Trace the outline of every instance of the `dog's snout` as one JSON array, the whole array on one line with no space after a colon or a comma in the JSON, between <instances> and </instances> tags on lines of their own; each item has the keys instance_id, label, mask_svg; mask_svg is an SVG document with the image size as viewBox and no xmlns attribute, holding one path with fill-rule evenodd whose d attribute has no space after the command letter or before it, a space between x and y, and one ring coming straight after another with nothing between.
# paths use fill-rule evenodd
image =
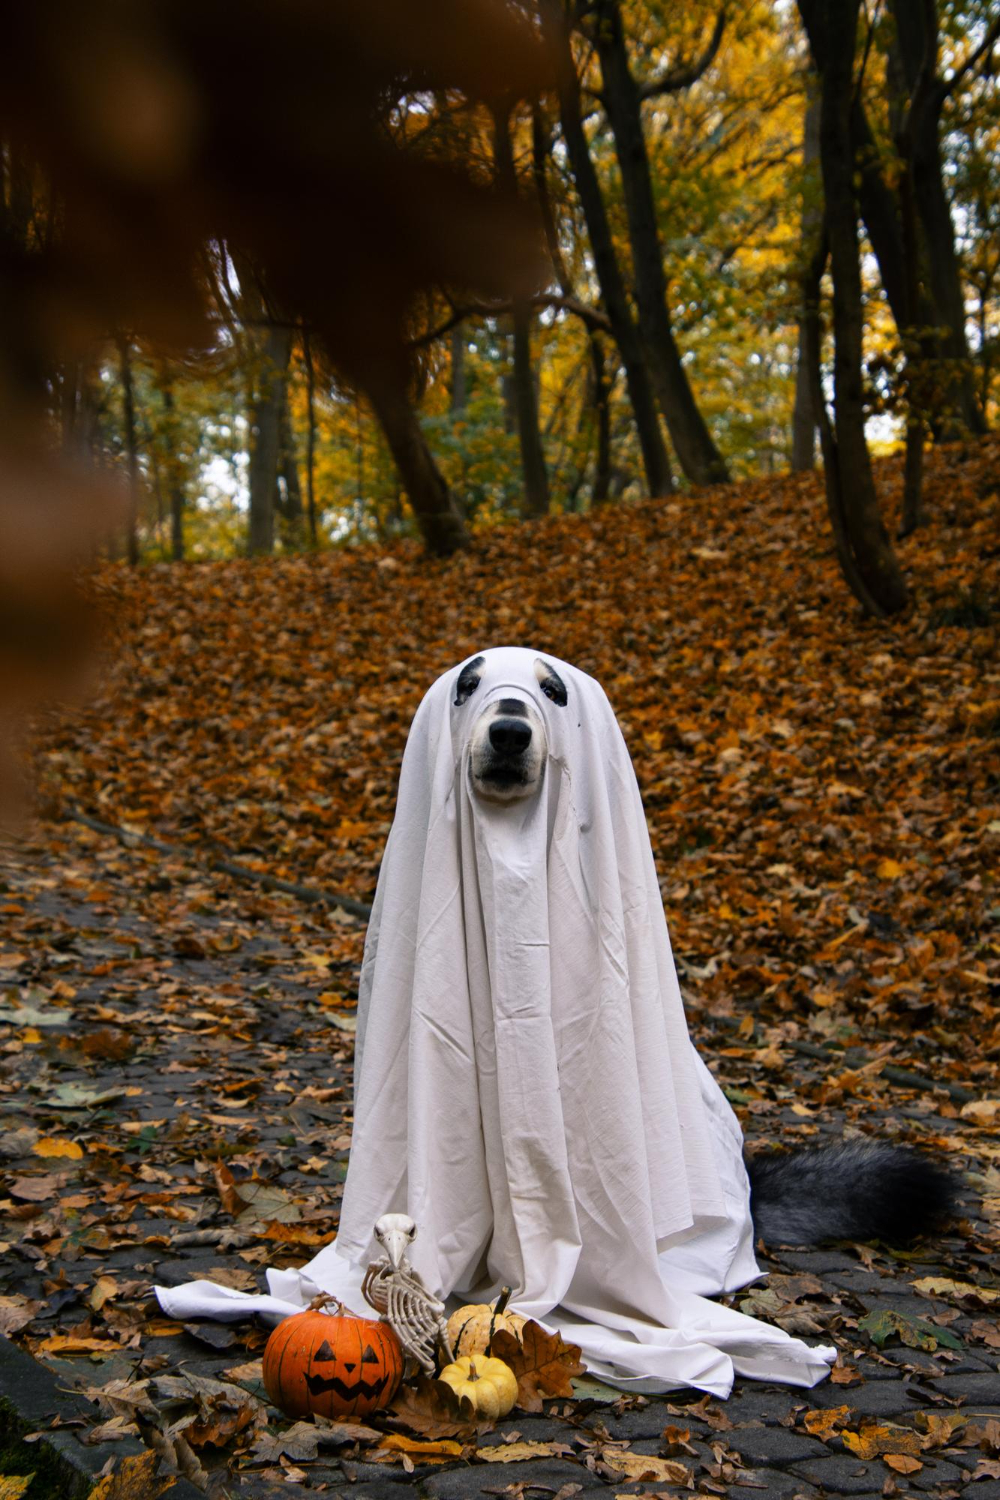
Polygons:
<instances>
[{"instance_id":1,"label":"dog's snout","mask_svg":"<svg viewBox=\"0 0 1000 1500\"><path fill-rule=\"evenodd\" d=\"M489 740L494 750L501 754L521 754L528 748L532 737L532 728L525 719L499 718L491 723L489 729Z\"/></svg>"}]
</instances>

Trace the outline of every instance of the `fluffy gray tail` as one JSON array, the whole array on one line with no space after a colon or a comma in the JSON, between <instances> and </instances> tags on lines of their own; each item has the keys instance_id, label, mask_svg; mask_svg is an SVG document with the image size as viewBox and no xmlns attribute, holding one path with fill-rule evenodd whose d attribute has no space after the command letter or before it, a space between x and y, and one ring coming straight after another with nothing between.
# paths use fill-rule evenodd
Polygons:
<instances>
[{"instance_id":1,"label":"fluffy gray tail","mask_svg":"<svg viewBox=\"0 0 1000 1500\"><path fill-rule=\"evenodd\" d=\"M868 1141L852 1141L835 1145L788 1152L758 1152L745 1158L751 1186L751 1208L756 1234L768 1244L814 1244L827 1239L879 1240L900 1244L941 1224L954 1212L958 1186L952 1174L922 1154L907 1147Z\"/></svg>"}]
</instances>

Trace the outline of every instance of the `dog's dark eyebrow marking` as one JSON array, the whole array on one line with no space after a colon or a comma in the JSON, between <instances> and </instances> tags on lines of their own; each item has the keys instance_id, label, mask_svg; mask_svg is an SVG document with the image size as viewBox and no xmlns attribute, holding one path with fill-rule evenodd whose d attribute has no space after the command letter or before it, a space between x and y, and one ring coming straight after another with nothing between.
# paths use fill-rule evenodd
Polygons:
<instances>
[{"instance_id":1,"label":"dog's dark eyebrow marking","mask_svg":"<svg viewBox=\"0 0 1000 1500\"><path fill-rule=\"evenodd\" d=\"M479 655L463 667L459 675L456 688L455 706L462 706L478 687L480 680L480 671L484 662L484 657Z\"/></svg>"},{"instance_id":2,"label":"dog's dark eyebrow marking","mask_svg":"<svg viewBox=\"0 0 1000 1500\"><path fill-rule=\"evenodd\" d=\"M535 663L535 673L544 694L553 702L562 707L567 705L567 690L560 676L551 665L539 657Z\"/></svg>"},{"instance_id":3,"label":"dog's dark eyebrow marking","mask_svg":"<svg viewBox=\"0 0 1000 1500\"><path fill-rule=\"evenodd\" d=\"M498 711L506 715L513 717L522 717L527 718L527 709L525 704L521 700L513 698L499 700L497 707Z\"/></svg>"}]
</instances>

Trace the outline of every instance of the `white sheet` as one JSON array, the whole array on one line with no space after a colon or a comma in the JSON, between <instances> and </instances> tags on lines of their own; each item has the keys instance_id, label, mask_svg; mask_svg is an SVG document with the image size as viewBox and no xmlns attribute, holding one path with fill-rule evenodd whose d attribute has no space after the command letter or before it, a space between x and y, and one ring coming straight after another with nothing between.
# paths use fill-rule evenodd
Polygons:
<instances>
[{"instance_id":1,"label":"white sheet","mask_svg":"<svg viewBox=\"0 0 1000 1500\"><path fill-rule=\"evenodd\" d=\"M568 689L567 705L553 704L538 687L535 651L503 648L485 652L479 688L462 706L455 703L458 667L432 685L416 714L404 754L396 816L383 859L362 971L355 1078L355 1125L338 1238L299 1272L268 1271L269 1298L250 1298L203 1281L156 1293L170 1316L286 1316L322 1288L361 1313L360 1274L377 1252L371 1227L382 1212L408 1212L420 1227L411 1259L435 1293L480 1299L512 1285L512 1306L579 1343L591 1370L638 1390L691 1385L725 1397L736 1373L808 1386L825 1377L836 1350L806 1346L783 1331L706 1300L757 1278L739 1123L688 1037L640 794L624 741L603 689L587 675L548 656ZM526 802L500 806L475 795L468 775L471 728L484 707L512 695L531 699L547 726L548 756L540 791Z\"/></svg>"}]
</instances>

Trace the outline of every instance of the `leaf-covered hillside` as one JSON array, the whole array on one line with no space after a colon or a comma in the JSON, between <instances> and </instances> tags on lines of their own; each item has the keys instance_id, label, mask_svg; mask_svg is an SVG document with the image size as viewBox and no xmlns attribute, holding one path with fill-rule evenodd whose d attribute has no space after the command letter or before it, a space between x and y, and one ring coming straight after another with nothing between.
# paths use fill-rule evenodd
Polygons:
<instances>
[{"instance_id":1,"label":"leaf-covered hillside","mask_svg":"<svg viewBox=\"0 0 1000 1500\"><path fill-rule=\"evenodd\" d=\"M1000 843L1000 591L996 446L937 450L928 484L932 526L902 544L917 606L894 622L866 621L846 595L831 557L820 482L800 475L485 533L470 554L433 565L410 543L260 564L241 562L102 573L98 584L112 605L104 685L82 713L70 711L42 726L39 778L49 812L70 803L100 819L237 856L265 871L368 900L393 808L398 767L411 714L432 678L478 647L528 642L587 669L604 684L622 721L646 803L675 948L689 988L709 1007L727 1010L752 995L833 1028L846 1009L888 1023L944 1028L956 1054L997 1045L998 903L992 884ZM886 510L900 488L897 465L878 470Z\"/></svg>"}]
</instances>

